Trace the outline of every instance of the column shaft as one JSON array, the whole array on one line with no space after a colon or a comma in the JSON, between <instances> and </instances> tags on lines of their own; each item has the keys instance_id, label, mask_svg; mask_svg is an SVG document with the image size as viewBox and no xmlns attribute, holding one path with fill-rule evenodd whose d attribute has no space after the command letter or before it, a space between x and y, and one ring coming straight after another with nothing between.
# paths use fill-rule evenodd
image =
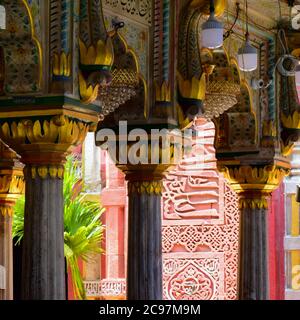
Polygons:
<instances>
[{"instance_id":1,"label":"column shaft","mask_svg":"<svg viewBox=\"0 0 300 320\"><path fill-rule=\"evenodd\" d=\"M128 300L162 300L162 242L161 219L161 196L154 193L143 193L133 192L129 194L128 231L128 255L127 278L127 296Z\"/></svg>"},{"instance_id":2,"label":"column shaft","mask_svg":"<svg viewBox=\"0 0 300 320\"><path fill-rule=\"evenodd\" d=\"M267 264L268 260L267 239L267 209L251 208L245 208L241 210L240 225L240 256L239 263L240 261L239 270L239 300L266 300L269 298L268 277L268 271Z\"/></svg>"},{"instance_id":3,"label":"column shaft","mask_svg":"<svg viewBox=\"0 0 300 320\"><path fill-rule=\"evenodd\" d=\"M65 283L64 239L63 202L63 179L48 176L41 177L37 174L34 176L30 167L25 168L26 193L25 216L22 279L22 298L25 300L62 300L66 298Z\"/></svg>"}]
</instances>

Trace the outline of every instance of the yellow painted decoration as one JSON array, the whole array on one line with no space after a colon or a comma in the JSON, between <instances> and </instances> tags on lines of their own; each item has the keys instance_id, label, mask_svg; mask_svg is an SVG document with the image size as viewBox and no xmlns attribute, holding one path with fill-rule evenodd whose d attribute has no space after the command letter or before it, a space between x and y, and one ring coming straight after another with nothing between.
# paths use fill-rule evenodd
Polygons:
<instances>
[{"instance_id":1,"label":"yellow painted decoration","mask_svg":"<svg viewBox=\"0 0 300 320\"><path fill-rule=\"evenodd\" d=\"M15 144L20 144L25 143L25 138L26 140L25 133L25 125L24 121L22 121L17 124L18 123L14 122L10 125L8 123L4 123L1 128L1 133L2 137L10 139L8 140L10 141L14 141Z\"/></svg>"},{"instance_id":2,"label":"yellow painted decoration","mask_svg":"<svg viewBox=\"0 0 300 320\"><path fill-rule=\"evenodd\" d=\"M0 207L0 215L12 217L14 212L14 206L16 201L24 192L25 188L25 184L24 180L23 171L21 168L13 168L9 169L5 168L0 168L0 198L1 202ZM6 159L4 154L2 152L2 156Z\"/></svg>"},{"instance_id":3,"label":"yellow painted decoration","mask_svg":"<svg viewBox=\"0 0 300 320\"><path fill-rule=\"evenodd\" d=\"M160 181L144 181L140 182L129 182L128 185L128 194L140 194L157 195L161 195L162 191L162 182Z\"/></svg>"},{"instance_id":4,"label":"yellow painted decoration","mask_svg":"<svg viewBox=\"0 0 300 320\"><path fill-rule=\"evenodd\" d=\"M14 213L14 207L9 205L0 205L0 215L4 216L5 217L12 217Z\"/></svg>"},{"instance_id":5,"label":"yellow painted decoration","mask_svg":"<svg viewBox=\"0 0 300 320\"><path fill-rule=\"evenodd\" d=\"M95 87L91 86L93 85L88 85L87 82L82 75L80 71L79 73L79 87L81 99L81 102L85 104L89 104L94 102L97 99L99 90L99 84L95 85Z\"/></svg>"},{"instance_id":6,"label":"yellow painted decoration","mask_svg":"<svg viewBox=\"0 0 300 320\"><path fill-rule=\"evenodd\" d=\"M277 136L277 132L276 127L274 121L264 121L263 124L263 136L268 137L275 137Z\"/></svg>"},{"instance_id":7,"label":"yellow painted decoration","mask_svg":"<svg viewBox=\"0 0 300 320\"><path fill-rule=\"evenodd\" d=\"M287 116L283 114L281 114L281 120L285 128L292 129L300 129L300 113L299 111L295 111L292 115Z\"/></svg>"},{"instance_id":8,"label":"yellow painted decoration","mask_svg":"<svg viewBox=\"0 0 300 320\"><path fill-rule=\"evenodd\" d=\"M31 167L31 175L33 179L36 179L37 175L37 172L35 167Z\"/></svg>"},{"instance_id":9,"label":"yellow painted decoration","mask_svg":"<svg viewBox=\"0 0 300 320\"><path fill-rule=\"evenodd\" d=\"M89 125L82 122L72 120L66 116L55 116L50 121L46 120L38 120L34 121L28 120L23 120L18 123L14 122L10 124L5 123L1 126L0 135L1 137L6 143L18 146L25 144L27 140L32 144L64 144L77 145L83 142L89 129Z\"/></svg>"},{"instance_id":10,"label":"yellow painted decoration","mask_svg":"<svg viewBox=\"0 0 300 320\"><path fill-rule=\"evenodd\" d=\"M300 48L293 50L291 54L296 57L296 58L300 60Z\"/></svg>"},{"instance_id":11,"label":"yellow painted decoration","mask_svg":"<svg viewBox=\"0 0 300 320\"><path fill-rule=\"evenodd\" d=\"M296 199L296 195L292 195L291 202L292 215L291 220L291 236L294 237L299 237L300 235L300 230L299 211L299 203L297 203ZM299 250L290 252L291 258L291 270L294 270L294 268L300 265L300 252ZM299 290L298 286L293 287L292 289L297 290ZM291 284L294 285L294 283Z\"/></svg>"},{"instance_id":12,"label":"yellow painted decoration","mask_svg":"<svg viewBox=\"0 0 300 320\"><path fill-rule=\"evenodd\" d=\"M40 177L44 179L47 177L48 173L48 168L46 166L42 166L37 168L37 172Z\"/></svg>"},{"instance_id":13,"label":"yellow painted decoration","mask_svg":"<svg viewBox=\"0 0 300 320\"><path fill-rule=\"evenodd\" d=\"M249 208L254 210L255 209L268 209L268 202L267 198L262 195L261 198L253 199L249 199L243 198L239 199L239 207L242 211L242 209L247 209Z\"/></svg>"},{"instance_id":14,"label":"yellow painted decoration","mask_svg":"<svg viewBox=\"0 0 300 320\"><path fill-rule=\"evenodd\" d=\"M59 76L70 77L71 75L71 67L72 65L71 56L69 53L67 56L65 52L63 52L60 54L55 53L53 57L53 75L55 76Z\"/></svg>"},{"instance_id":15,"label":"yellow painted decoration","mask_svg":"<svg viewBox=\"0 0 300 320\"><path fill-rule=\"evenodd\" d=\"M190 125L191 127L191 122L189 118L185 117L181 108L178 104L176 109L177 111L178 120L180 127L181 130L188 128Z\"/></svg>"},{"instance_id":16,"label":"yellow painted decoration","mask_svg":"<svg viewBox=\"0 0 300 320\"><path fill-rule=\"evenodd\" d=\"M55 178L62 179L64 175L64 166L60 165L54 166L55 165L51 165L49 166L32 166L31 169L31 175L33 179L36 179L38 177L45 179L49 177L54 179Z\"/></svg>"},{"instance_id":17,"label":"yellow painted decoration","mask_svg":"<svg viewBox=\"0 0 300 320\"><path fill-rule=\"evenodd\" d=\"M187 80L183 79L183 78L180 73L177 73L178 82L179 88L180 93L182 97L188 99L203 100L205 99L206 87L206 77L205 73L203 73L200 79L198 79L194 77L190 80L189 79Z\"/></svg>"},{"instance_id":18,"label":"yellow painted decoration","mask_svg":"<svg viewBox=\"0 0 300 320\"><path fill-rule=\"evenodd\" d=\"M22 194L24 190L24 178L21 171L17 173L12 172L11 174L1 174L1 169L0 171L0 195L5 194Z\"/></svg>"},{"instance_id":19,"label":"yellow painted decoration","mask_svg":"<svg viewBox=\"0 0 300 320\"><path fill-rule=\"evenodd\" d=\"M275 166L266 166L262 167L250 166L246 166L230 167L224 166L219 169L224 175L229 182L232 188L238 193L242 194L249 191L254 192L258 192L258 194L263 194L267 195L272 193L280 184L286 175L287 176L289 173L289 169L279 167Z\"/></svg>"},{"instance_id":20,"label":"yellow painted decoration","mask_svg":"<svg viewBox=\"0 0 300 320\"><path fill-rule=\"evenodd\" d=\"M171 102L171 88L169 83L166 82L162 82L164 83L160 86L156 83L155 83L156 101L159 102Z\"/></svg>"},{"instance_id":21,"label":"yellow painted decoration","mask_svg":"<svg viewBox=\"0 0 300 320\"><path fill-rule=\"evenodd\" d=\"M202 10L204 14L209 15L209 10L210 0L192 0L190 4L191 7L196 8L203 8L203 10ZM216 16L222 16L227 6L227 0L214 0L215 12Z\"/></svg>"},{"instance_id":22,"label":"yellow painted decoration","mask_svg":"<svg viewBox=\"0 0 300 320\"><path fill-rule=\"evenodd\" d=\"M43 53L41 44L37 37L35 33L35 24L34 19L32 14L31 9L29 5L27 0L22 0L22 2L24 5L27 11L31 29L31 35L33 42L35 42L36 45L38 50L39 62L39 85L40 87L42 83L43 73Z\"/></svg>"},{"instance_id":23,"label":"yellow painted decoration","mask_svg":"<svg viewBox=\"0 0 300 320\"><path fill-rule=\"evenodd\" d=\"M287 145L285 145L281 140L281 151L283 156L288 157L292 154L293 151L295 146L293 142L292 142Z\"/></svg>"},{"instance_id":24,"label":"yellow painted decoration","mask_svg":"<svg viewBox=\"0 0 300 320\"><path fill-rule=\"evenodd\" d=\"M87 47L81 39L79 39L80 56L80 60L81 64L86 65L93 65L112 66L114 58L114 52L112 42L110 38L108 38L106 42L105 42L101 40L98 41L96 46L92 45L88 47Z\"/></svg>"}]
</instances>

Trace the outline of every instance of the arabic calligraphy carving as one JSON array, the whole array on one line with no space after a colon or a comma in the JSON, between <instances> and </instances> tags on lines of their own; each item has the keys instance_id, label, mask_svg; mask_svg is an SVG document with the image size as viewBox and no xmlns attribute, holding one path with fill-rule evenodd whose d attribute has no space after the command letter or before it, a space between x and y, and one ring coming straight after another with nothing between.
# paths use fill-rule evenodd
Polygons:
<instances>
[{"instance_id":1,"label":"arabic calligraphy carving","mask_svg":"<svg viewBox=\"0 0 300 320\"><path fill-rule=\"evenodd\" d=\"M152 21L152 1L150 0L105 0L103 3L105 9L105 7L116 10L121 10L122 14L133 16L139 19L140 21L145 23L151 25Z\"/></svg>"}]
</instances>

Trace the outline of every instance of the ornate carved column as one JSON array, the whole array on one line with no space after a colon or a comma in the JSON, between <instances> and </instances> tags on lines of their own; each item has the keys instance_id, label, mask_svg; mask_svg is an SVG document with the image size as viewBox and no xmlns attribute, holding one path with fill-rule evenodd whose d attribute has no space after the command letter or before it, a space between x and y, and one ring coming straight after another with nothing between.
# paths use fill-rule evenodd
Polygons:
<instances>
[{"instance_id":1,"label":"ornate carved column","mask_svg":"<svg viewBox=\"0 0 300 320\"><path fill-rule=\"evenodd\" d=\"M23 169L22 165L18 162L17 155L10 149L1 142L0 143L0 263L5 269L5 289L3 298L6 300L13 300L13 256L12 249L13 251L12 232L12 222L15 202L23 192L24 186Z\"/></svg>"},{"instance_id":2,"label":"ornate carved column","mask_svg":"<svg viewBox=\"0 0 300 320\"><path fill-rule=\"evenodd\" d=\"M56 300L65 299L65 272L63 227L63 178L65 157L71 152L75 146L82 143L89 129L90 124L81 120L75 120L65 116L55 116L39 120L24 120L14 121L10 123L1 121L0 135L5 142L10 144L21 156L21 160L25 165L25 176L26 192L24 238L22 284L22 297L26 300Z\"/></svg>"},{"instance_id":3,"label":"ornate carved column","mask_svg":"<svg viewBox=\"0 0 300 320\"><path fill-rule=\"evenodd\" d=\"M230 183L231 187L236 191L239 196L240 216L240 241L239 274L239 300L269 300L268 252L267 237L267 228L268 198L271 194L279 185L289 170L278 166L270 166L250 166L222 167L221 169Z\"/></svg>"}]
</instances>

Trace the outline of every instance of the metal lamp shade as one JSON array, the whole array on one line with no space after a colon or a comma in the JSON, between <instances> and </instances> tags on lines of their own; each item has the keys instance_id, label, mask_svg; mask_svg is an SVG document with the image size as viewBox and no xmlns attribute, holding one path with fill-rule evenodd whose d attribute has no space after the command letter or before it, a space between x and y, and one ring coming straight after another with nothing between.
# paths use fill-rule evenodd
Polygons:
<instances>
[{"instance_id":1,"label":"metal lamp shade","mask_svg":"<svg viewBox=\"0 0 300 320\"><path fill-rule=\"evenodd\" d=\"M214 15L214 13L212 13L209 18L202 26L202 47L211 49L215 49L221 47L223 44L223 37L224 31L223 24L216 19Z\"/></svg>"},{"instance_id":2,"label":"metal lamp shade","mask_svg":"<svg viewBox=\"0 0 300 320\"><path fill-rule=\"evenodd\" d=\"M247 72L253 71L257 69L258 63L258 56L257 49L252 46L251 45L247 40L245 44L242 48L239 49L238 54L238 63L240 70Z\"/></svg>"}]
</instances>

